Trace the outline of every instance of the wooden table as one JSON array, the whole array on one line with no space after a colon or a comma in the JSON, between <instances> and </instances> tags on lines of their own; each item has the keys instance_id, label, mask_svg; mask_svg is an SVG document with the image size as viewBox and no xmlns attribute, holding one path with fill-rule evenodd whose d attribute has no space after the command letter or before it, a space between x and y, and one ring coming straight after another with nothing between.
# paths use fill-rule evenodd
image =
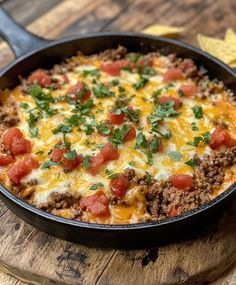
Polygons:
<instances>
[{"instance_id":1,"label":"wooden table","mask_svg":"<svg viewBox=\"0 0 236 285\"><path fill-rule=\"evenodd\" d=\"M236 30L235 16L236 12L236 2L232 0L207 0L203 1L193 0L154 0L150 1L128 0L49 0L6 0L3 5L17 21L39 35L48 38L56 38L74 34L101 31L139 31L151 24L157 23L168 25L184 26L186 30L181 39L196 46L196 33L201 32L208 35L223 37L226 28L231 27ZM118 279L108 279L115 276L111 265L122 261L122 254L131 260L128 270L133 270L134 274L139 274L136 260L141 259L142 269L147 268L149 276L153 273L150 266L156 262L158 254L154 248L147 251L131 252L104 251L93 249L94 258L86 260L87 256L81 253L77 254L70 250L71 245L58 240L54 245L59 243L63 247L63 254L57 257L58 265L63 267L63 274L67 274L67 270L75 270L74 274L78 276L78 284L118 284ZM14 244L15 248L23 245L20 234L26 236L27 241L40 242L35 238L39 233L42 239L37 247L42 248L54 239L41 233L20 221L0 202L0 217L5 221L1 224L10 228L14 226L14 231L5 237L8 249ZM236 284L236 264L230 268L217 280L211 283L215 285L227 284L231 285ZM13 60L13 54L4 42L0 42L0 68ZM15 284L26 284L6 274L6 272L18 276L18 272L13 272L4 267L4 273L0 273L0 284L6 285ZM98 275L94 279L93 270L82 279L80 275L85 274L86 268L91 260L93 261L94 271ZM192 283L181 283L183 272L177 267L175 272L181 284L194 284ZM71 263L77 260L81 261L80 271L76 271ZM51 280L52 284L65 284L60 277L61 272L57 272L60 283ZM158 284L148 276L146 284ZM12 250L12 258L17 260L17 251ZM36 256L36 260L40 254L40 250L34 253L28 253ZM99 271L96 267L100 267L98 263L103 263L103 269ZM231 235L236 233L235 228L231 228ZM34 284L41 284L40 280L34 280ZM12 241L19 229L17 236L17 241ZM83 246L83 252L90 251ZM21 279L24 279L24 274L20 274ZM103 260L103 255L106 255L106 261ZM19 264L25 260L18 260ZM106 273L110 269L110 275ZM33 258L31 262L33 267Z\"/></svg>"}]
</instances>

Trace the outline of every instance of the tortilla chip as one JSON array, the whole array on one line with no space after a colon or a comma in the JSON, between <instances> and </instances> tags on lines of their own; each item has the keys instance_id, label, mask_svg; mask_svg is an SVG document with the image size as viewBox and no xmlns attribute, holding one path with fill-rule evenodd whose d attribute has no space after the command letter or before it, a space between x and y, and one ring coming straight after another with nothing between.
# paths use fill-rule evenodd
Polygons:
<instances>
[{"instance_id":1,"label":"tortilla chip","mask_svg":"<svg viewBox=\"0 0 236 285\"><path fill-rule=\"evenodd\" d=\"M147 29L142 30L143 33L148 34L171 37L173 37L184 31L184 28L180 27L167 26L161 25L152 25L146 28Z\"/></svg>"},{"instance_id":2,"label":"tortilla chip","mask_svg":"<svg viewBox=\"0 0 236 285\"><path fill-rule=\"evenodd\" d=\"M236 48L236 36L235 32L231 29L230 28L226 30L225 37L225 41L229 44Z\"/></svg>"},{"instance_id":3,"label":"tortilla chip","mask_svg":"<svg viewBox=\"0 0 236 285\"><path fill-rule=\"evenodd\" d=\"M236 60L236 46L233 46L227 42L220 39L209 37L207 37L201 34L198 34L197 37L198 42L201 49L207 52L217 58L228 64L233 61Z\"/></svg>"}]
</instances>

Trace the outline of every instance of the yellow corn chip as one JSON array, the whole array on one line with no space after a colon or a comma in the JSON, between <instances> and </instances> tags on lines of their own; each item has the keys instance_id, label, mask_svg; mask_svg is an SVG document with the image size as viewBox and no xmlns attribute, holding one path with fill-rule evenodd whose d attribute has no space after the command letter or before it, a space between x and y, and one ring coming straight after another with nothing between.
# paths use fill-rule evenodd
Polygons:
<instances>
[{"instance_id":1,"label":"yellow corn chip","mask_svg":"<svg viewBox=\"0 0 236 285\"><path fill-rule=\"evenodd\" d=\"M226 30L225 37L225 41L229 44L236 48L236 36L235 32L231 29L230 28Z\"/></svg>"},{"instance_id":2,"label":"yellow corn chip","mask_svg":"<svg viewBox=\"0 0 236 285\"><path fill-rule=\"evenodd\" d=\"M236 59L236 46L233 46L227 42L216 38L208 37L205 36L201 34L198 34L197 37L198 42L201 49L207 52L217 58L228 64Z\"/></svg>"},{"instance_id":3,"label":"yellow corn chip","mask_svg":"<svg viewBox=\"0 0 236 285\"><path fill-rule=\"evenodd\" d=\"M143 33L148 34L163 36L167 36L171 37L175 36L180 33L184 31L184 28L180 27L167 26L161 25L152 25L146 28L147 29L142 30Z\"/></svg>"}]
</instances>

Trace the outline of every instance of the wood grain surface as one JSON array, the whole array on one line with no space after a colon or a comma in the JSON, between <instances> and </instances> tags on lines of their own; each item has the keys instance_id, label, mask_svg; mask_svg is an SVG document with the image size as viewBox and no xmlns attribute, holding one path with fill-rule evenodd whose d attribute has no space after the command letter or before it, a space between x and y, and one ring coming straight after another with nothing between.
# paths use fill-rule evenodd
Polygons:
<instances>
[{"instance_id":1,"label":"wood grain surface","mask_svg":"<svg viewBox=\"0 0 236 285\"><path fill-rule=\"evenodd\" d=\"M0 201L0 284L6 285L41 284L89 284L149 284L204 284L209 281L213 285L236 285L236 275L235 266L230 268L236 259L236 217L235 206L226 211L215 231L196 240L162 247L143 250L130 251L93 249L56 239L38 231L23 222L14 215ZM231 27L236 30L235 14L236 10L236 2L232 0L207 0L203 1L193 0L154 0L150 1L128 0L80 0L67 0L63 1L57 0L7 0L3 5L17 21L38 35L48 38L56 38L73 34L102 31L139 31L151 24L157 23L168 25L184 26L186 30L180 39L196 45L196 33L201 32L208 35L222 37L226 28ZM13 55L6 43L0 42L0 67L4 66L13 60ZM9 276L8 274L17 277L17 279Z\"/></svg>"}]
</instances>

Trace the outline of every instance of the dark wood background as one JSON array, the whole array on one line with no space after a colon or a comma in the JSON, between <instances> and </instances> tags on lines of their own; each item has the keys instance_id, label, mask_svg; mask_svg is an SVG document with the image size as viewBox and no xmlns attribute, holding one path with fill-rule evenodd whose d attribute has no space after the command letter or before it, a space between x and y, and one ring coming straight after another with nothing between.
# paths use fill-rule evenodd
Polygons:
<instances>
[{"instance_id":1,"label":"dark wood background","mask_svg":"<svg viewBox=\"0 0 236 285\"><path fill-rule=\"evenodd\" d=\"M155 0L144 1L138 0L51 0L7 0L3 1L3 6L12 16L17 21L31 31L43 37L52 39L74 34L90 32L105 31L140 31L150 25L156 23L166 25L183 26L187 30L181 35L180 39L197 46L196 37L196 33L202 33L210 36L223 37L226 28L230 27L236 30L236 0L230 0ZM0 40L0 68L6 65L15 58L8 46ZM236 270L233 268L212 284L217 285L225 284L232 285L236 285ZM12 284L17 285L24 284L11 276L0 273L0 284L7 285ZM6 208L1 208L1 201L0 203L0 217L7 212Z\"/></svg>"}]
</instances>

